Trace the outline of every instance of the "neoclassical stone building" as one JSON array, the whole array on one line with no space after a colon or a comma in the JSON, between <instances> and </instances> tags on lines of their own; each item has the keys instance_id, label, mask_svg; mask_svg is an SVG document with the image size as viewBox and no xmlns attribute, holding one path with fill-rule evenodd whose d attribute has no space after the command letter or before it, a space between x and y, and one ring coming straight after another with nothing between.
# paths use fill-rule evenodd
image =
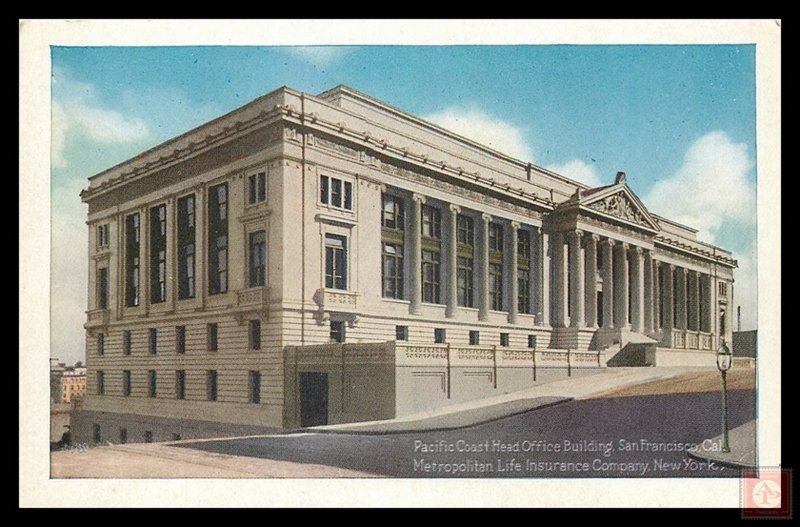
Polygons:
<instances>
[{"instance_id":1,"label":"neoclassical stone building","mask_svg":"<svg viewBox=\"0 0 800 527\"><path fill-rule=\"evenodd\" d=\"M696 240L696 230L650 213L628 185L621 171L607 187L591 188L534 165L507 156L341 85L315 97L284 87L90 178L82 197L89 207L89 304L87 314L88 392L80 430L97 442L160 440L393 416L441 404L520 388L562 374L589 374L591 369L619 364L712 364L721 337L730 343L734 261L728 251Z\"/></svg>"}]
</instances>

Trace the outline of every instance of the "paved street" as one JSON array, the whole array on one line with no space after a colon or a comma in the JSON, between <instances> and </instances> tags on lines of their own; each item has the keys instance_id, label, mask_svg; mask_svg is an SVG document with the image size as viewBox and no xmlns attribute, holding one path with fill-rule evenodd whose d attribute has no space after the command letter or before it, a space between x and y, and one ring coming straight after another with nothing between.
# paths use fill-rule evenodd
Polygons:
<instances>
[{"instance_id":1,"label":"paved street","mask_svg":"<svg viewBox=\"0 0 800 527\"><path fill-rule=\"evenodd\" d=\"M395 477L737 477L738 470L693 459L684 451L694 443L711 450L720 446L704 440L720 434L721 393L709 391L576 400L457 430L381 435L307 433L257 438L185 443L173 448L188 447L217 453L331 466ZM729 392L731 429L755 418L755 398L753 390L734 390Z\"/></svg>"}]
</instances>

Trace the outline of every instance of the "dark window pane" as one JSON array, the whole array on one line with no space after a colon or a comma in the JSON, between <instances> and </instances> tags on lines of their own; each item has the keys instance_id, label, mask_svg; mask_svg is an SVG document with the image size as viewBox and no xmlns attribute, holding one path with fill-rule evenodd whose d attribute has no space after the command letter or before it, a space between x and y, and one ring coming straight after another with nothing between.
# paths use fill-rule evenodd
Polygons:
<instances>
[{"instance_id":1,"label":"dark window pane","mask_svg":"<svg viewBox=\"0 0 800 527\"><path fill-rule=\"evenodd\" d=\"M320 202L324 204L329 204L329 178L326 176L320 176Z\"/></svg>"},{"instance_id":2,"label":"dark window pane","mask_svg":"<svg viewBox=\"0 0 800 527\"><path fill-rule=\"evenodd\" d=\"M344 208L348 210L352 210L352 183L348 182L344 182Z\"/></svg>"}]
</instances>

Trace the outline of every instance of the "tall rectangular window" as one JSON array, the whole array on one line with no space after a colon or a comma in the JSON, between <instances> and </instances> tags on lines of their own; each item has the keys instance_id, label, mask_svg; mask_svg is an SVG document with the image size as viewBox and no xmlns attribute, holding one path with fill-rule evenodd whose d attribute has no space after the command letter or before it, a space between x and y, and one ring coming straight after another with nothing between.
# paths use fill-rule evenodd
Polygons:
<instances>
[{"instance_id":1,"label":"tall rectangular window","mask_svg":"<svg viewBox=\"0 0 800 527\"><path fill-rule=\"evenodd\" d=\"M208 268L209 294L225 293L228 289L228 185L224 183L209 188L208 211Z\"/></svg>"},{"instance_id":2,"label":"tall rectangular window","mask_svg":"<svg viewBox=\"0 0 800 527\"><path fill-rule=\"evenodd\" d=\"M500 346L503 347L508 347L509 345L510 336L509 333L500 333Z\"/></svg>"},{"instance_id":3,"label":"tall rectangular window","mask_svg":"<svg viewBox=\"0 0 800 527\"><path fill-rule=\"evenodd\" d=\"M104 267L98 269L98 307L101 309L108 309L108 268Z\"/></svg>"},{"instance_id":4,"label":"tall rectangular window","mask_svg":"<svg viewBox=\"0 0 800 527\"><path fill-rule=\"evenodd\" d=\"M97 244L98 248L108 247L110 241L109 238L109 224L102 224L97 227Z\"/></svg>"},{"instance_id":5,"label":"tall rectangular window","mask_svg":"<svg viewBox=\"0 0 800 527\"><path fill-rule=\"evenodd\" d=\"M156 370L148 370L148 396L154 399L157 395L157 375Z\"/></svg>"},{"instance_id":6,"label":"tall rectangular window","mask_svg":"<svg viewBox=\"0 0 800 527\"><path fill-rule=\"evenodd\" d=\"M473 259L465 257L457 257L457 301L459 306L468 307L473 307L474 303L473 272Z\"/></svg>"},{"instance_id":7,"label":"tall rectangular window","mask_svg":"<svg viewBox=\"0 0 800 527\"><path fill-rule=\"evenodd\" d=\"M408 341L408 325L396 325L396 333L395 337L397 341Z\"/></svg>"},{"instance_id":8,"label":"tall rectangular window","mask_svg":"<svg viewBox=\"0 0 800 527\"><path fill-rule=\"evenodd\" d=\"M148 331L148 345L149 353L153 354L157 354L157 328L150 328Z\"/></svg>"},{"instance_id":9,"label":"tall rectangular window","mask_svg":"<svg viewBox=\"0 0 800 527\"><path fill-rule=\"evenodd\" d=\"M457 217L457 243L469 246L474 246L474 222L471 217L459 214Z\"/></svg>"},{"instance_id":10,"label":"tall rectangular window","mask_svg":"<svg viewBox=\"0 0 800 527\"><path fill-rule=\"evenodd\" d=\"M490 251L503 252L503 226L498 223L491 222L489 225L489 229L488 246Z\"/></svg>"},{"instance_id":11,"label":"tall rectangular window","mask_svg":"<svg viewBox=\"0 0 800 527\"><path fill-rule=\"evenodd\" d=\"M176 353L181 354L185 353L186 349L186 326L176 326Z\"/></svg>"},{"instance_id":12,"label":"tall rectangular window","mask_svg":"<svg viewBox=\"0 0 800 527\"><path fill-rule=\"evenodd\" d=\"M266 201L266 172L258 172L260 173L250 175L248 179L248 204L254 204Z\"/></svg>"},{"instance_id":13,"label":"tall rectangular window","mask_svg":"<svg viewBox=\"0 0 800 527\"><path fill-rule=\"evenodd\" d=\"M123 370L123 396L130 396L132 391L131 382L131 370Z\"/></svg>"},{"instance_id":14,"label":"tall rectangular window","mask_svg":"<svg viewBox=\"0 0 800 527\"><path fill-rule=\"evenodd\" d=\"M130 355L132 348L132 336L130 330L123 330L123 355Z\"/></svg>"},{"instance_id":15,"label":"tall rectangular window","mask_svg":"<svg viewBox=\"0 0 800 527\"><path fill-rule=\"evenodd\" d=\"M126 217L126 247L125 254L126 276L126 306L132 307L139 305L140 251L140 216L137 212Z\"/></svg>"},{"instance_id":16,"label":"tall rectangular window","mask_svg":"<svg viewBox=\"0 0 800 527\"><path fill-rule=\"evenodd\" d=\"M166 224L166 205L160 205L150 209L150 287L150 298L152 303L160 303L166 301L166 249L167 245Z\"/></svg>"},{"instance_id":17,"label":"tall rectangular window","mask_svg":"<svg viewBox=\"0 0 800 527\"><path fill-rule=\"evenodd\" d=\"M343 321L336 321L332 320L330 323L330 338L331 342L341 343L345 342L345 327Z\"/></svg>"},{"instance_id":18,"label":"tall rectangular window","mask_svg":"<svg viewBox=\"0 0 800 527\"><path fill-rule=\"evenodd\" d=\"M490 263L489 266L489 283L490 307L492 310L499 311L503 309L503 279L502 264Z\"/></svg>"},{"instance_id":19,"label":"tall rectangular window","mask_svg":"<svg viewBox=\"0 0 800 527\"><path fill-rule=\"evenodd\" d=\"M438 344L442 344L446 343L446 330L443 328L435 328L434 331L434 343Z\"/></svg>"},{"instance_id":20,"label":"tall rectangular window","mask_svg":"<svg viewBox=\"0 0 800 527\"><path fill-rule=\"evenodd\" d=\"M93 442L95 443L99 443L102 441L101 428L99 424L94 423L93 426Z\"/></svg>"},{"instance_id":21,"label":"tall rectangular window","mask_svg":"<svg viewBox=\"0 0 800 527\"><path fill-rule=\"evenodd\" d=\"M105 395L105 372L101 370L97 370L97 395Z\"/></svg>"},{"instance_id":22,"label":"tall rectangular window","mask_svg":"<svg viewBox=\"0 0 800 527\"><path fill-rule=\"evenodd\" d=\"M101 333L100 332L97 336L97 347L98 355L104 355L105 349L105 334Z\"/></svg>"},{"instance_id":23,"label":"tall rectangular window","mask_svg":"<svg viewBox=\"0 0 800 527\"><path fill-rule=\"evenodd\" d=\"M177 399L185 399L186 374L185 370L176 370L175 383L175 390Z\"/></svg>"},{"instance_id":24,"label":"tall rectangular window","mask_svg":"<svg viewBox=\"0 0 800 527\"><path fill-rule=\"evenodd\" d=\"M249 286L252 287L264 286L266 282L266 232L262 230L255 232L249 234L249 253L250 267Z\"/></svg>"},{"instance_id":25,"label":"tall rectangular window","mask_svg":"<svg viewBox=\"0 0 800 527\"><path fill-rule=\"evenodd\" d=\"M421 212L422 217L421 226L421 232L423 237L437 239L441 239L441 215L438 208L428 205L423 205Z\"/></svg>"},{"instance_id":26,"label":"tall rectangular window","mask_svg":"<svg viewBox=\"0 0 800 527\"><path fill-rule=\"evenodd\" d=\"M529 334L528 337L528 348L535 349L537 344L537 336L534 334Z\"/></svg>"},{"instance_id":27,"label":"tall rectangular window","mask_svg":"<svg viewBox=\"0 0 800 527\"><path fill-rule=\"evenodd\" d=\"M384 243L382 256L383 260L382 270L383 276L383 297L389 298L402 299L404 295L403 270L403 245Z\"/></svg>"},{"instance_id":28,"label":"tall rectangular window","mask_svg":"<svg viewBox=\"0 0 800 527\"><path fill-rule=\"evenodd\" d=\"M440 304L440 253L433 251L422 251L422 290L423 302Z\"/></svg>"},{"instance_id":29,"label":"tall rectangular window","mask_svg":"<svg viewBox=\"0 0 800 527\"><path fill-rule=\"evenodd\" d=\"M216 370L207 370L207 400L212 401L217 401L217 392L218 374Z\"/></svg>"},{"instance_id":30,"label":"tall rectangular window","mask_svg":"<svg viewBox=\"0 0 800 527\"><path fill-rule=\"evenodd\" d=\"M191 194L178 199L178 262L178 299L194 298L195 294L195 228L195 195Z\"/></svg>"},{"instance_id":31,"label":"tall rectangular window","mask_svg":"<svg viewBox=\"0 0 800 527\"><path fill-rule=\"evenodd\" d=\"M353 206L353 188L352 183L338 178L320 175L320 203L334 207L348 210L352 210Z\"/></svg>"},{"instance_id":32,"label":"tall rectangular window","mask_svg":"<svg viewBox=\"0 0 800 527\"><path fill-rule=\"evenodd\" d=\"M249 402L255 404L259 404L261 401L261 371L250 370L249 373Z\"/></svg>"},{"instance_id":33,"label":"tall rectangular window","mask_svg":"<svg viewBox=\"0 0 800 527\"><path fill-rule=\"evenodd\" d=\"M261 347L261 319L250 319L249 322L249 345L250 349L255 350L259 350Z\"/></svg>"},{"instance_id":34,"label":"tall rectangular window","mask_svg":"<svg viewBox=\"0 0 800 527\"><path fill-rule=\"evenodd\" d=\"M404 203L402 198L387 194L383 194L382 199L382 227L389 229L403 231L405 226L404 211Z\"/></svg>"},{"instance_id":35,"label":"tall rectangular window","mask_svg":"<svg viewBox=\"0 0 800 527\"><path fill-rule=\"evenodd\" d=\"M327 234L325 240L325 288L347 290L347 241L345 237L331 234Z\"/></svg>"},{"instance_id":36,"label":"tall rectangular window","mask_svg":"<svg viewBox=\"0 0 800 527\"><path fill-rule=\"evenodd\" d=\"M475 330L470 330L469 333L469 344L472 345L479 345L480 343L480 336L479 331Z\"/></svg>"},{"instance_id":37,"label":"tall rectangular window","mask_svg":"<svg viewBox=\"0 0 800 527\"><path fill-rule=\"evenodd\" d=\"M207 326L207 345L209 351L218 351L218 323L208 323Z\"/></svg>"},{"instance_id":38,"label":"tall rectangular window","mask_svg":"<svg viewBox=\"0 0 800 527\"><path fill-rule=\"evenodd\" d=\"M120 427L120 444L126 444L128 435L127 432L127 428L122 427L121 429Z\"/></svg>"}]
</instances>

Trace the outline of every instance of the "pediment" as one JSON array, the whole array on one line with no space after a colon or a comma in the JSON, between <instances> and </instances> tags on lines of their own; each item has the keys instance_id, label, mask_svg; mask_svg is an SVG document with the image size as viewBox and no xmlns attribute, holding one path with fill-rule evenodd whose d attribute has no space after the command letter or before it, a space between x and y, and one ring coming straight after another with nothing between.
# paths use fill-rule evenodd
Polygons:
<instances>
[{"instance_id":1,"label":"pediment","mask_svg":"<svg viewBox=\"0 0 800 527\"><path fill-rule=\"evenodd\" d=\"M583 191L579 204L581 209L588 209L594 213L637 225L648 230L656 232L660 231L658 224L635 194L634 194L624 182L599 189L590 189L590 191Z\"/></svg>"}]
</instances>

